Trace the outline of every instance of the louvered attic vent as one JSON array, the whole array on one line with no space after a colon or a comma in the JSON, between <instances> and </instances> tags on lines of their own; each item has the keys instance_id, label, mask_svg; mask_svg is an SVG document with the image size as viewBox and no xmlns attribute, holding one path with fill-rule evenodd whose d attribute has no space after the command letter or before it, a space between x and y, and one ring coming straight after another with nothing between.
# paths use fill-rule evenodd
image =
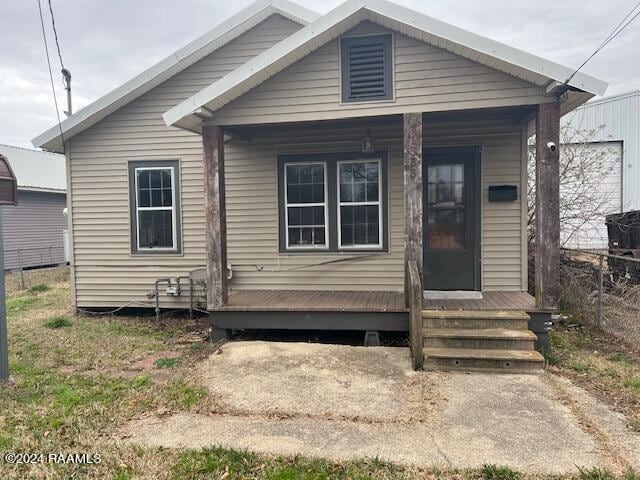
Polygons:
<instances>
[{"instance_id":1,"label":"louvered attic vent","mask_svg":"<svg viewBox=\"0 0 640 480\"><path fill-rule=\"evenodd\" d=\"M343 102L351 102L392 99L392 72L391 35L374 35L376 36L350 37L341 39L342 97Z\"/></svg>"}]
</instances>

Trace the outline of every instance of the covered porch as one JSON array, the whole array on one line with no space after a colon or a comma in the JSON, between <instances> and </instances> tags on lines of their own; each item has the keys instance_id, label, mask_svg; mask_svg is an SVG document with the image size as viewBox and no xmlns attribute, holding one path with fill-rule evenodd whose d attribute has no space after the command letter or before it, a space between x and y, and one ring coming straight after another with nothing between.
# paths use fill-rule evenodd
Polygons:
<instances>
[{"instance_id":1,"label":"covered porch","mask_svg":"<svg viewBox=\"0 0 640 480\"><path fill-rule=\"evenodd\" d=\"M558 217L557 150L560 109L557 101L540 105L455 112L423 113L280 125L217 126L202 122L205 167L205 194L208 308L212 312L291 311L406 312L411 309L409 290L474 290L482 292L482 299L421 300L420 308L489 310L494 309L550 310L557 305ZM280 157L321 159L340 154L339 158L385 158L380 216L380 237L378 249L289 249L283 244L288 225L282 226L286 210L283 199ZM428 262L440 252L429 248L426 227L434 221L427 215L432 207L426 193L429 156L449 152L477 152L477 166L468 189L474 193L462 201L474 207L473 218L464 211L472 236L465 236L461 241L471 240L464 251L476 250L468 261L472 286L463 288L435 287L429 283L435 273L443 277L456 275L458 266L449 260L460 256L454 248L441 264ZM535 301L527 292L526 195L527 184L528 128L533 122L537 136L537 229ZM504 187L503 182L516 194L505 201L490 198L492 187ZM245 211L253 206L263 214L244 219ZM267 176L267 186L259 191L253 185ZM417 272L412 280L408 267L413 262ZM336 221L328 218L328 237ZM247 239L253 225L256 239ZM364 152L367 141L373 153ZM229 164L231 177L224 176Z\"/></svg>"}]
</instances>

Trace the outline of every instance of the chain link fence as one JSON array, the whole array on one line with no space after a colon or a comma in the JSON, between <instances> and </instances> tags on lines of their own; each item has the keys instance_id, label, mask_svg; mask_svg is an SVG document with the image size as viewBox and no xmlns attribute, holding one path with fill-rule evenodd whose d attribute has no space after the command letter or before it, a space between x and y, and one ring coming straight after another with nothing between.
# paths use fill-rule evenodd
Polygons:
<instances>
[{"instance_id":1,"label":"chain link fence","mask_svg":"<svg viewBox=\"0 0 640 480\"><path fill-rule=\"evenodd\" d=\"M640 259L620 256L594 251L572 250L563 250L561 270L562 306L571 312L583 321L617 337L635 347L640 346Z\"/></svg>"}]
</instances>

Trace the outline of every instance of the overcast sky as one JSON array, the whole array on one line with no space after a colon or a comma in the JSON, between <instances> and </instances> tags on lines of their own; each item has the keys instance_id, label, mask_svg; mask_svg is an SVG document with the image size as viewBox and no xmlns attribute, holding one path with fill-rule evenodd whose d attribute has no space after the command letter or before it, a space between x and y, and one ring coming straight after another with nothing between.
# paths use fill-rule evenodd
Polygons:
<instances>
[{"instance_id":1,"label":"overcast sky","mask_svg":"<svg viewBox=\"0 0 640 480\"><path fill-rule=\"evenodd\" d=\"M85 106L184 45L249 4L251 0L52 0L64 63L73 75L74 109ZM395 0L402 4L444 21L572 67L578 67L631 9L637 0L538 0L534 1L492 0ZM0 143L29 147L31 139L53 125L56 121L36 0L0 0L0 31L2 35L0 46ZM608 95L640 88L640 18L584 68L585 72L609 82ZM42 0L59 102L65 102L57 56L52 39L47 0ZM301 4L324 14L339 4L341 0L296 0Z\"/></svg>"}]
</instances>

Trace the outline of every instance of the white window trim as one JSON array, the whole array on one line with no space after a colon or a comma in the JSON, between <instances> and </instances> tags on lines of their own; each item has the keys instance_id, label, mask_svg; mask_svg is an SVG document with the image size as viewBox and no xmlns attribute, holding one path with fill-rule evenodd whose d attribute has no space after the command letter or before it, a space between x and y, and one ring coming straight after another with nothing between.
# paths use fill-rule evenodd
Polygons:
<instances>
[{"instance_id":1,"label":"white window trim","mask_svg":"<svg viewBox=\"0 0 640 480\"><path fill-rule=\"evenodd\" d=\"M329 250L329 244L328 197L328 182L327 171L328 169L326 161L310 161L306 162L285 162L283 179L284 183L284 203L286 250ZM317 207L321 205L324 209L324 219L325 241L323 245L290 245L289 238L289 230L288 207ZM288 203L287 167L292 166L299 166L318 165L322 164L324 171L324 202L306 203ZM305 226L308 228L317 228L312 226Z\"/></svg>"},{"instance_id":2,"label":"white window trim","mask_svg":"<svg viewBox=\"0 0 640 480\"><path fill-rule=\"evenodd\" d=\"M158 166L156 167L135 167L134 172L135 179L136 219L136 244L138 252L154 251L177 252L177 232L176 197L175 168L172 166ZM139 172L144 171L149 171L152 170L169 170L171 175L172 203L172 207L140 207L140 201L138 184ZM172 213L172 247L140 247L140 211L165 211L170 209Z\"/></svg>"},{"instance_id":3,"label":"white window trim","mask_svg":"<svg viewBox=\"0 0 640 480\"><path fill-rule=\"evenodd\" d=\"M364 159L342 160L337 161L336 168L336 180L337 210L338 250L344 250L383 249L383 192L382 159L378 158L362 158ZM378 202L342 202L340 198L340 165L350 163L370 163L377 162L378 166ZM341 206L374 206L378 205L379 225L379 240L378 244L368 244L342 245L341 236Z\"/></svg>"}]
</instances>

